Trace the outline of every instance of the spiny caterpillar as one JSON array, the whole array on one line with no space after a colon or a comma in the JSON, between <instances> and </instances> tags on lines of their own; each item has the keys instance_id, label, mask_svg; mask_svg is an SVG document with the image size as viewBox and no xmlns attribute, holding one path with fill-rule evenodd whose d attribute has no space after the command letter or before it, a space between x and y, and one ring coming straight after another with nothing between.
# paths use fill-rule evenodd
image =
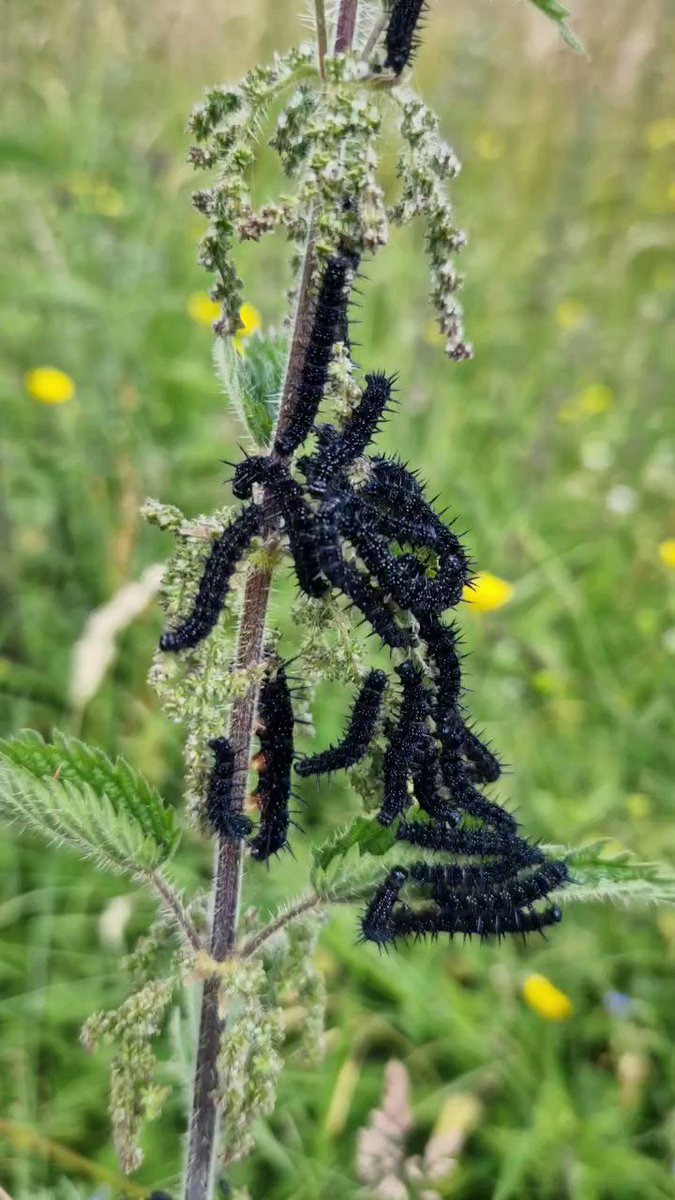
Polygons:
<instances>
[{"instance_id":1,"label":"spiny caterpillar","mask_svg":"<svg viewBox=\"0 0 675 1200\"><path fill-rule=\"evenodd\" d=\"M209 777L205 810L206 819L214 834L234 840L245 839L252 831L252 821L244 814L232 809L232 789L234 770L234 754L230 741L225 737L210 739L209 745L214 754L214 765Z\"/></svg>"},{"instance_id":2,"label":"spiny caterpillar","mask_svg":"<svg viewBox=\"0 0 675 1200\"><path fill-rule=\"evenodd\" d=\"M533 906L570 881L565 863L547 861L542 851L516 835L496 835L479 830L463 831L433 820L428 822L402 823L397 832L397 839L457 858L477 858L479 862L416 862L405 868L395 867L375 892L362 918L361 927L363 939L372 941L381 947L402 938L436 937L440 934L502 938L506 934L540 931L562 919L560 909L552 904L540 909ZM401 898L401 894L407 884L411 891L411 904Z\"/></svg>"},{"instance_id":3,"label":"spiny caterpillar","mask_svg":"<svg viewBox=\"0 0 675 1200\"><path fill-rule=\"evenodd\" d=\"M258 506L251 505L242 510L233 523L225 529L213 546L207 558L197 594L190 616L177 627L164 632L160 641L160 648L165 651L179 651L193 647L210 634L217 622L226 600L231 578L239 562L249 546L252 538L261 531L261 515Z\"/></svg>"},{"instance_id":4,"label":"spiny caterpillar","mask_svg":"<svg viewBox=\"0 0 675 1200\"><path fill-rule=\"evenodd\" d=\"M322 424L316 429L317 447L315 455L305 456L298 461L298 465L305 475L307 487L311 494L319 496L325 494L329 483L336 484L340 475L344 483L344 472L364 451L378 430L382 419L390 404L395 377L388 377L382 372L366 374L366 384L359 403L346 419L341 430L330 424Z\"/></svg>"},{"instance_id":5,"label":"spiny caterpillar","mask_svg":"<svg viewBox=\"0 0 675 1200\"><path fill-rule=\"evenodd\" d=\"M317 550L320 568L333 587L342 592L355 608L359 609L383 643L391 648L401 648L411 644L411 637L408 631L397 622L395 611L388 602L387 595L381 587L373 585L366 574L362 572L352 563L346 561L343 555L340 535L341 521L345 505L345 495L341 489L329 492L317 512Z\"/></svg>"},{"instance_id":6,"label":"spiny caterpillar","mask_svg":"<svg viewBox=\"0 0 675 1200\"><path fill-rule=\"evenodd\" d=\"M294 754L294 718L291 695L284 665L277 660L270 660L270 672L261 685L258 703L258 735L260 746L260 762L257 787L254 795L260 807L260 821L256 835L250 842L251 856L259 861L265 861L288 846L287 835L290 822L289 803L291 788L291 772Z\"/></svg>"},{"instance_id":7,"label":"spiny caterpillar","mask_svg":"<svg viewBox=\"0 0 675 1200\"><path fill-rule=\"evenodd\" d=\"M379 946L402 939L424 940L429 936L433 941L445 932L451 939L458 934L470 938L475 934L483 941L495 936L499 941L508 934L520 934L524 938L527 933L542 932L548 926L558 923L562 918L562 913L558 905L551 905L542 910L509 908L503 910L491 908L489 902L480 903L469 898L456 900L452 905L444 909L428 906L417 909L402 905L399 911L395 912L389 925L379 930L375 940Z\"/></svg>"},{"instance_id":8,"label":"spiny caterpillar","mask_svg":"<svg viewBox=\"0 0 675 1200\"><path fill-rule=\"evenodd\" d=\"M426 7L426 0L393 0L388 24L385 36L385 43L387 53L384 66L399 75L410 62L419 45L418 24L421 16Z\"/></svg>"},{"instance_id":9,"label":"spiny caterpillar","mask_svg":"<svg viewBox=\"0 0 675 1200\"><path fill-rule=\"evenodd\" d=\"M448 894L448 889L462 888L466 890L474 890L483 886L494 886L495 882L504 881L506 888L526 886L529 900L541 898L549 892L552 887L558 886L569 877L565 863L543 861L541 867L534 870L525 880L525 884L512 880L513 865L510 861L494 857L474 864L451 865L421 862L410 867L410 876L418 883L431 885L434 897L440 900Z\"/></svg>"},{"instance_id":10,"label":"spiny caterpillar","mask_svg":"<svg viewBox=\"0 0 675 1200\"><path fill-rule=\"evenodd\" d=\"M289 544L299 585L304 592L314 598L324 595L330 589L327 580L322 577L318 559L317 542L317 518L305 498L301 487L291 476L289 469L284 463L267 456L248 457L236 467L232 486L235 496L243 499L251 496L254 483L264 485L274 503L275 515L282 520Z\"/></svg>"},{"instance_id":11,"label":"spiny caterpillar","mask_svg":"<svg viewBox=\"0 0 675 1200\"><path fill-rule=\"evenodd\" d=\"M501 765L499 760L488 746L484 744L471 728L465 728L461 749L464 756L468 761L467 769L469 776L477 782L488 783L495 783L501 775Z\"/></svg>"},{"instance_id":12,"label":"spiny caterpillar","mask_svg":"<svg viewBox=\"0 0 675 1200\"><path fill-rule=\"evenodd\" d=\"M347 321L348 287L358 264L355 257L342 253L328 259L324 268L315 305L311 332L304 359L295 407L291 418L277 434L274 445L277 454L287 456L293 453L310 432L323 397L334 344L338 341L347 339Z\"/></svg>"},{"instance_id":13,"label":"spiny caterpillar","mask_svg":"<svg viewBox=\"0 0 675 1200\"><path fill-rule=\"evenodd\" d=\"M361 934L362 940L372 941L382 946L392 939L390 932L392 924L392 915L394 907L398 900L402 888L408 877L408 873L404 868L395 867L381 886L377 889L361 921Z\"/></svg>"},{"instance_id":14,"label":"spiny caterpillar","mask_svg":"<svg viewBox=\"0 0 675 1200\"><path fill-rule=\"evenodd\" d=\"M382 670L373 670L367 676L354 702L345 732L339 744L319 753L300 759L296 764L296 772L303 777L325 774L352 766L362 759L368 751L376 730L382 704L382 698L387 685L387 676Z\"/></svg>"},{"instance_id":15,"label":"spiny caterpillar","mask_svg":"<svg viewBox=\"0 0 675 1200\"><path fill-rule=\"evenodd\" d=\"M162 649L181 650L197 644L212 631L226 598L232 574L256 534L284 537L300 590L314 601L337 591L396 657L393 670L401 686L383 721L384 744L378 822L395 830L395 840L419 851L419 861L395 867L375 892L362 919L362 938L383 946L400 938L461 934L485 937L541 930L560 919L560 910L543 902L569 879L564 864L549 862L543 852L520 835L515 817L481 790L501 777L501 762L472 727L464 707L461 636L443 615L458 605L472 574L472 564L460 538L434 508L418 475L398 459L368 453L369 446L391 404L394 377L378 371L367 375L359 398L340 426L316 421L336 340L348 343L347 294L357 260L342 252L327 260L320 282L294 411L280 429L270 455L247 456L236 466L231 490L246 506L210 551L191 616L178 627L163 634ZM261 818L255 831L247 815L231 810L233 751L226 737L210 742L214 757L205 800L205 819L220 837L246 839L253 858L264 862L288 846L292 767L303 778L352 767L370 753L377 736L388 679L384 670L371 670L356 695L341 740L322 752L295 758L293 700L284 663L269 656L257 706L259 742L257 798ZM400 70L409 57L421 5L395 2L387 42L393 69ZM311 452L290 458L312 433L315 440Z\"/></svg>"},{"instance_id":16,"label":"spiny caterpillar","mask_svg":"<svg viewBox=\"0 0 675 1200\"><path fill-rule=\"evenodd\" d=\"M388 826L409 807L412 798L408 790L408 780L417 765L435 758L435 746L426 722L430 714L430 704L424 684L421 668L415 667L412 661L406 661L396 669L402 684L402 696L399 707L398 721L391 728L385 752L383 770L383 800L378 817L381 825Z\"/></svg>"},{"instance_id":17,"label":"spiny caterpillar","mask_svg":"<svg viewBox=\"0 0 675 1200\"><path fill-rule=\"evenodd\" d=\"M539 847L532 845L517 834L509 830L469 828L458 828L440 821L402 821L396 829L397 840L429 850L464 856L477 856L485 860L498 859L513 869L545 862L545 856Z\"/></svg>"}]
</instances>

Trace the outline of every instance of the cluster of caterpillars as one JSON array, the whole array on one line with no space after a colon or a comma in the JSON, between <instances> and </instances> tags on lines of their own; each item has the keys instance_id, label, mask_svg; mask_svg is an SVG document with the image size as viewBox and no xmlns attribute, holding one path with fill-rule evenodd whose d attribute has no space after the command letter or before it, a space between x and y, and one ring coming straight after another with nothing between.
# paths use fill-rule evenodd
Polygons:
<instances>
[{"instance_id":1,"label":"cluster of caterpillars","mask_svg":"<svg viewBox=\"0 0 675 1200\"><path fill-rule=\"evenodd\" d=\"M359 263L354 255L341 252L326 261L317 287L310 335L293 413L278 432L271 454L246 458L236 466L232 486L235 497L248 502L212 547L190 615L161 638L162 649L176 652L195 646L213 630L227 598L232 575L254 537L272 528L285 534L300 590L313 599L340 592L400 661L393 668L397 689L388 716L383 720L384 699L390 680L383 670L370 670L356 696L341 742L311 756L295 757L293 699L284 663L270 655L258 702L258 826L232 806L234 754L227 737L215 738L205 816L219 836L247 840L253 858L264 862L288 846L293 768L300 777L324 775L353 766L368 754L378 736L383 740L382 796L378 819L383 826L394 826L397 841L420 849L420 861L395 867L373 897L361 923L363 937L382 946L401 938L461 934L485 937L539 930L561 919L560 910L545 899L568 880L565 864L548 861L541 850L521 837L514 817L484 793L502 774L497 757L468 723L462 700L461 658L456 628L441 615L458 604L471 578L470 562L459 538L432 507L418 478L400 461L366 452L391 403L394 379L383 373L367 374L361 396L341 426L316 422L335 344L348 341L348 293ZM311 434L315 438L313 451L293 457Z\"/></svg>"}]
</instances>

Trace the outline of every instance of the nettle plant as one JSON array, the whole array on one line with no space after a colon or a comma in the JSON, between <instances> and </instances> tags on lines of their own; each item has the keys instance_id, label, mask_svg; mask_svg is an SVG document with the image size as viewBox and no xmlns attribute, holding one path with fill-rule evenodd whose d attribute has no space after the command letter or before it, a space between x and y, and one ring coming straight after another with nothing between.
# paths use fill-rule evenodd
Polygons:
<instances>
[{"instance_id":1,"label":"nettle plant","mask_svg":"<svg viewBox=\"0 0 675 1200\"><path fill-rule=\"evenodd\" d=\"M251 71L237 86L214 88L191 117L191 160L210 177L193 202L208 221L200 256L223 312L215 327L217 368L252 446L233 467L232 492L241 505L191 520L169 505L146 502L145 518L176 537L162 586L167 625L150 674L166 713L185 730L186 823L216 845L212 896L178 894L169 867L182 839L178 816L133 768L69 737L24 734L0 744L1 810L30 832L72 848L106 870L128 873L158 897L158 916L125 961L131 992L118 1010L92 1015L81 1034L85 1048L114 1042L110 1087L113 1136L125 1172L139 1168L142 1123L159 1115L166 1094L152 1043L197 988L201 1004L182 1194L186 1200L210 1199L231 1164L251 1152L255 1119L272 1112L284 1055L286 998L304 1010L300 1046L311 1061L321 1055L325 985L312 957L325 913L335 904L361 905L357 936L383 950L405 939L524 936L559 922L562 901L610 898L673 900L675 889L663 870L591 847L576 851L538 845L485 789L500 779L500 760L473 726L464 703L459 632L448 616L471 586L472 567L466 550L407 464L375 453L371 442L392 404L396 377L376 370L361 376L351 356L348 312L361 263L386 245L389 227L423 221L433 301L451 361L466 359L455 257L464 244L445 189L460 167L434 115L407 82L424 3L396 0L382 11L341 0L330 49L323 0L316 0L316 44L300 46ZM363 813L315 850L305 889L268 918L241 902L248 874L264 874L297 836L292 807L300 780L348 770ZM244 356L235 341L244 289L235 264L235 245L282 229L295 249L296 280L285 332L251 338ZM312 689L319 680L352 683L354 699L342 739L325 750L299 755L295 729L309 720ZM292 619L301 636L290 663L267 616L273 576L290 562L299 588ZM291 190L256 209L247 182L265 122ZM378 178L378 150L385 122L398 130L397 195L388 205ZM535 0L566 32L565 12L551 0ZM379 641L385 670L371 662Z\"/></svg>"}]
</instances>

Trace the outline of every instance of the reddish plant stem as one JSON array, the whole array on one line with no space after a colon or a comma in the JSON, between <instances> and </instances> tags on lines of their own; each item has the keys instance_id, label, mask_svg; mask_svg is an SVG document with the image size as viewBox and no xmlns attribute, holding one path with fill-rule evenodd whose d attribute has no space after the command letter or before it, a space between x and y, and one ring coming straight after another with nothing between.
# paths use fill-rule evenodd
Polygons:
<instances>
[{"instance_id":1,"label":"reddish plant stem","mask_svg":"<svg viewBox=\"0 0 675 1200\"><path fill-rule=\"evenodd\" d=\"M203 990L186 1173L185 1200L211 1200L218 1109L218 1079L217 1064L223 1024L219 1012L219 979L214 976L206 980ZM210 955L217 961L223 961L233 949L236 933L241 878L243 842L222 837L218 839L216 847L210 944ZM260 663L263 654L267 606L272 576L269 570L250 570L244 594L235 667L244 670ZM230 733L235 759L232 805L235 810L242 811L246 800L248 773L258 690L254 687L244 696L236 699L232 709Z\"/></svg>"},{"instance_id":2,"label":"reddish plant stem","mask_svg":"<svg viewBox=\"0 0 675 1200\"><path fill-rule=\"evenodd\" d=\"M345 53L352 47L355 33L358 4L358 0L342 0L338 16L335 44L335 53Z\"/></svg>"},{"instance_id":3,"label":"reddish plant stem","mask_svg":"<svg viewBox=\"0 0 675 1200\"><path fill-rule=\"evenodd\" d=\"M205 981L203 988L183 1200L213 1200L217 1118L223 1113L223 1101L218 1096L218 1059L224 1023L219 1012L220 979L215 975ZM211 918L210 955L219 963L231 954L235 944L242 871L242 842L220 837L216 845ZM294 411L313 315L312 283L314 256L310 231L298 292L291 344L277 429L283 432ZM271 570L250 569L245 586L235 662L237 669L246 670L259 664L263 658L267 611L272 579ZM229 733L234 752L235 769L232 802L236 812L245 806L257 701L257 686L233 702ZM351 47L354 37L358 0L341 0L336 29L335 53L345 52Z\"/></svg>"}]
</instances>

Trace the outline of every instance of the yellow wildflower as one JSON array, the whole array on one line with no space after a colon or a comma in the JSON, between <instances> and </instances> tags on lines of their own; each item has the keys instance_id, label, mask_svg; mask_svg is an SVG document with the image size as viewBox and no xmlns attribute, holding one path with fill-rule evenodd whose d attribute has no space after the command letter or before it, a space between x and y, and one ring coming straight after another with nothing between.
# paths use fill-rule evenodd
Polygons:
<instances>
[{"instance_id":1,"label":"yellow wildflower","mask_svg":"<svg viewBox=\"0 0 675 1200\"><path fill-rule=\"evenodd\" d=\"M484 130L478 134L475 140L475 147L479 156L489 161L495 161L502 157L505 151L505 144L502 138L497 134L490 130Z\"/></svg>"},{"instance_id":2,"label":"yellow wildflower","mask_svg":"<svg viewBox=\"0 0 675 1200\"><path fill-rule=\"evenodd\" d=\"M675 538L667 538L660 543L659 548L659 556L663 565L671 569L675 569Z\"/></svg>"},{"instance_id":3,"label":"yellow wildflower","mask_svg":"<svg viewBox=\"0 0 675 1200\"><path fill-rule=\"evenodd\" d=\"M563 329L569 331L573 330L579 327L583 321L586 314L586 308L584 304L576 298L571 297L561 301L557 306L556 311L556 320L559 326Z\"/></svg>"},{"instance_id":4,"label":"yellow wildflower","mask_svg":"<svg viewBox=\"0 0 675 1200\"><path fill-rule=\"evenodd\" d=\"M503 607L511 600L515 590L512 584L488 572L481 572L476 576L471 585L464 588L463 599L474 607L478 612L487 613Z\"/></svg>"},{"instance_id":5,"label":"yellow wildflower","mask_svg":"<svg viewBox=\"0 0 675 1200\"><path fill-rule=\"evenodd\" d=\"M568 422L577 422L593 416L605 413L614 405L614 394L611 388L603 384L591 384L579 393L568 400L561 406L558 416L561 421Z\"/></svg>"},{"instance_id":6,"label":"yellow wildflower","mask_svg":"<svg viewBox=\"0 0 675 1200\"><path fill-rule=\"evenodd\" d=\"M657 151L666 148L675 143L675 116L671 116L653 120L647 126L645 131L647 144L651 150Z\"/></svg>"},{"instance_id":7,"label":"yellow wildflower","mask_svg":"<svg viewBox=\"0 0 675 1200\"><path fill-rule=\"evenodd\" d=\"M221 305L213 300L206 292L194 292L188 297L187 310L190 316L195 323L210 327L221 317L222 313Z\"/></svg>"},{"instance_id":8,"label":"yellow wildflower","mask_svg":"<svg viewBox=\"0 0 675 1200\"><path fill-rule=\"evenodd\" d=\"M244 303L241 307L239 313L241 327L237 332L237 337L245 339L261 329L262 322L261 314L254 306L249 303Z\"/></svg>"},{"instance_id":9,"label":"yellow wildflower","mask_svg":"<svg viewBox=\"0 0 675 1200\"><path fill-rule=\"evenodd\" d=\"M26 391L32 398L40 403L50 405L58 405L71 400L75 393L75 384L73 379L66 373L55 367L38 367L27 372L24 376Z\"/></svg>"},{"instance_id":10,"label":"yellow wildflower","mask_svg":"<svg viewBox=\"0 0 675 1200\"><path fill-rule=\"evenodd\" d=\"M254 334L261 328L262 322L261 314L254 306L248 303L244 303L239 310L240 326L235 335L234 342L236 350L243 355L244 352L244 344L246 339Z\"/></svg>"},{"instance_id":11,"label":"yellow wildflower","mask_svg":"<svg viewBox=\"0 0 675 1200\"><path fill-rule=\"evenodd\" d=\"M649 796L643 793L636 792L629 795L626 801L626 807L631 818L636 821L642 821L648 819L651 814L651 804Z\"/></svg>"},{"instance_id":12,"label":"yellow wildflower","mask_svg":"<svg viewBox=\"0 0 675 1200\"><path fill-rule=\"evenodd\" d=\"M187 310L192 319L197 323L209 327L222 316L222 309L220 304L212 299L206 292L194 292L188 297ZM240 308L239 312L240 326L234 337L234 344L236 349L243 353L243 342L261 328L262 320L260 313L254 306L245 302Z\"/></svg>"},{"instance_id":13,"label":"yellow wildflower","mask_svg":"<svg viewBox=\"0 0 675 1200\"><path fill-rule=\"evenodd\" d=\"M530 974L522 984L522 995L528 1006L539 1015L549 1021L560 1022L567 1020L572 1014L573 1008L570 998L543 975L537 974Z\"/></svg>"}]
</instances>

